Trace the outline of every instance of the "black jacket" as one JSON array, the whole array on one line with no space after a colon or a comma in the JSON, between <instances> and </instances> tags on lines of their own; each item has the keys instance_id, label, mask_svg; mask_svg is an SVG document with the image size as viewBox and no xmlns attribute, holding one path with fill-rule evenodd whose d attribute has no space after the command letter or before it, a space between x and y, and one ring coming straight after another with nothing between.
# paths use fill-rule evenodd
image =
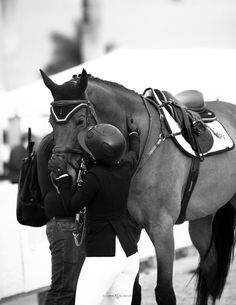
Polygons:
<instances>
[{"instance_id":1,"label":"black jacket","mask_svg":"<svg viewBox=\"0 0 236 305\"><path fill-rule=\"evenodd\" d=\"M104 166L98 165L93 167L87 171L83 184L77 190L73 192L71 186L71 181L69 176L59 178L57 182L62 198L64 208L68 214L77 212L87 205L87 212L88 232L86 238L86 248L87 256L115 256L115 237L118 236L120 242L127 256L129 256L137 252L137 244L132 236L132 234L128 219L127 204L129 189L132 173L136 166L139 152L139 135L135 133L130 136L130 150L127 154L124 159L119 165L111 166Z\"/></svg>"}]
</instances>

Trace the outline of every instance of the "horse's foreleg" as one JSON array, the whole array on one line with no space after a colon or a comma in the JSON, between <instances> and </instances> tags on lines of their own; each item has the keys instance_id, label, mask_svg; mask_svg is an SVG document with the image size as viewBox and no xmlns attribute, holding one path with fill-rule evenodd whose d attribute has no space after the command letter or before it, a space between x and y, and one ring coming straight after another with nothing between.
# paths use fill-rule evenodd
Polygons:
<instances>
[{"instance_id":1,"label":"horse's foreleg","mask_svg":"<svg viewBox=\"0 0 236 305\"><path fill-rule=\"evenodd\" d=\"M168 225L164 224L155 224L153 228L152 225L147 231L148 234L152 241L155 248L157 260L157 285L155 289L155 295L158 305L176 305L176 298L174 293L172 280L173 276L174 247L173 224Z\"/></svg>"}]
</instances>

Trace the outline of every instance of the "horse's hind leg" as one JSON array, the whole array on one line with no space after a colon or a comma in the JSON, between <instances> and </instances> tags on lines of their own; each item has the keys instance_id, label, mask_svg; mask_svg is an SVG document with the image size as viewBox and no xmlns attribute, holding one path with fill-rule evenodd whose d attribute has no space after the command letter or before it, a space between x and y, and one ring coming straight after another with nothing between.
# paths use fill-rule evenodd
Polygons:
<instances>
[{"instance_id":1,"label":"horse's hind leg","mask_svg":"<svg viewBox=\"0 0 236 305\"><path fill-rule=\"evenodd\" d=\"M200 262L197 271L198 280L197 291L197 298L196 305L206 305L207 303L208 297L211 297L214 305L216 300L220 298L224 287L229 268L234 247L234 230L235 212L231 204L228 203L219 209L214 216L210 216L202 219L190 222L189 231L193 242L200 254Z\"/></svg>"},{"instance_id":2,"label":"horse's hind leg","mask_svg":"<svg viewBox=\"0 0 236 305\"><path fill-rule=\"evenodd\" d=\"M194 246L195 246L199 253L200 257L204 257L210 245L212 232L212 222L214 215L208 215L207 217L191 221L189 221L189 232L191 240Z\"/></svg>"},{"instance_id":3,"label":"horse's hind leg","mask_svg":"<svg viewBox=\"0 0 236 305\"><path fill-rule=\"evenodd\" d=\"M174 293L172 280L173 276L174 247L173 226L170 220L170 225L164 224L156 224L147 229L147 233L152 241L155 248L157 260L157 285L155 289L155 294L156 300L158 305L176 305L176 298Z\"/></svg>"},{"instance_id":4,"label":"horse's hind leg","mask_svg":"<svg viewBox=\"0 0 236 305\"><path fill-rule=\"evenodd\" d=\"M207 305L208 296L209 294L207 286L214 280L214 271L216 268L215 264L217 263L216 259L215 259L214 255L209 255L207 261L203 264L204 259L207 254L209 248L211 243L212 229L212 225L213 215L209 216L189 222L189 231L190 237L194 246L195 246L198 251L200 256L200 260L199 265L197 270L198 278L198 285L197 289L200 293L201 297L198 296L197 305Z\"/></svg>"}]
</instances>

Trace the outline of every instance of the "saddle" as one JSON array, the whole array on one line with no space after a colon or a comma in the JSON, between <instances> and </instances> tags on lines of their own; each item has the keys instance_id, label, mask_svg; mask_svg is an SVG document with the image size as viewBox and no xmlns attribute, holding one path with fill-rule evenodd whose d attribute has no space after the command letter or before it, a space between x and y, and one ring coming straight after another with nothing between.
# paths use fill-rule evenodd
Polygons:
<instances>
[{"instance_id":1,"label":"saddle","mask_svg":"<svg viewBox=\"0 0 236 305\"><path fill-rule=\"evenodd\" d=\"M212 111L207 108L204 100L203 95L200 91L194 90L186 90L179 93L173 98L177 99L175 100L185 107L187 111L194 112L199 114L203 122L210 122L216 119L215 115ZM166 92L167 95L172 95L168 92Z\"/></svg>"},{"instance_id":2,"label":"saddle","mask_svg":"<svg viewBox=\"0 0 236 305\"><path fill-rule=\"evenodd\" d=\"M214 121L216 118L215 114L207 108L203 98L203 94L199 91L195 90L189 90L183 91L178 94L174 96L167 91L160 91L156 89L154 91L160 101L180 127L182 134L185 139L191 146L197 157L204 159L203 155L211 149L213 145L213 137L211 133L207 128L206 123Z\"/></svg>"}]
</instances>

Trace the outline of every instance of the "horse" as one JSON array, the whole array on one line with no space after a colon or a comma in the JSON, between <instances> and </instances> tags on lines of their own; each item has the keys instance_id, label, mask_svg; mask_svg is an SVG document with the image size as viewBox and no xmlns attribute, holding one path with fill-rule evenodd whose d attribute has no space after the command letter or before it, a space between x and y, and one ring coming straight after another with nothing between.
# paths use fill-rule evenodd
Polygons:
<instances>
[{"instance_id":1,"label":"horse","mask_svg":"<svg viewBox=\"0 0 236 305\"><path fill-rule=\"evenodd\" d=\"M132 219L146 231L155 249L157 264L157 281L155 289L156 302L160 305L176 305L176 297L173 287L174 242L173 229L181 210L181 201L191 165L191 158L187 156L179 149L171 138L166 136L168 132L167 126L163 122L160 110L146 100L144 96L119 84L91 76L84 69L80 75L73 75L72 79L60 85L57 84L42 71L41 72L44 83L51 92L54 100L51 104L50 122L52 126L54 135L54 151L66 158L70 164L74 164L74 172L76 172L76 164L82 152L77 141L77 136L80 131L90 125L101 123L109 123L119 128L124 135L128 144L127 117L132 116L137 123L140 133L140 153L138 166L132 180L128 201L128 209ZM233 254L234 242L234 224L236 203L236 150L232 149L223 153L207 157L200 164L199 174L187 207L184 220L189 222L189 233L192 241L201 256L196 272L198 279L196 305L206 305L209 298L214 303L220 298L222 293ZM236 106L230 103L218 101L207 102L207 107L214 112L232 137L236 142ZM149 154L156 144L155 150Z\"/></svg>"}]
</instances>

